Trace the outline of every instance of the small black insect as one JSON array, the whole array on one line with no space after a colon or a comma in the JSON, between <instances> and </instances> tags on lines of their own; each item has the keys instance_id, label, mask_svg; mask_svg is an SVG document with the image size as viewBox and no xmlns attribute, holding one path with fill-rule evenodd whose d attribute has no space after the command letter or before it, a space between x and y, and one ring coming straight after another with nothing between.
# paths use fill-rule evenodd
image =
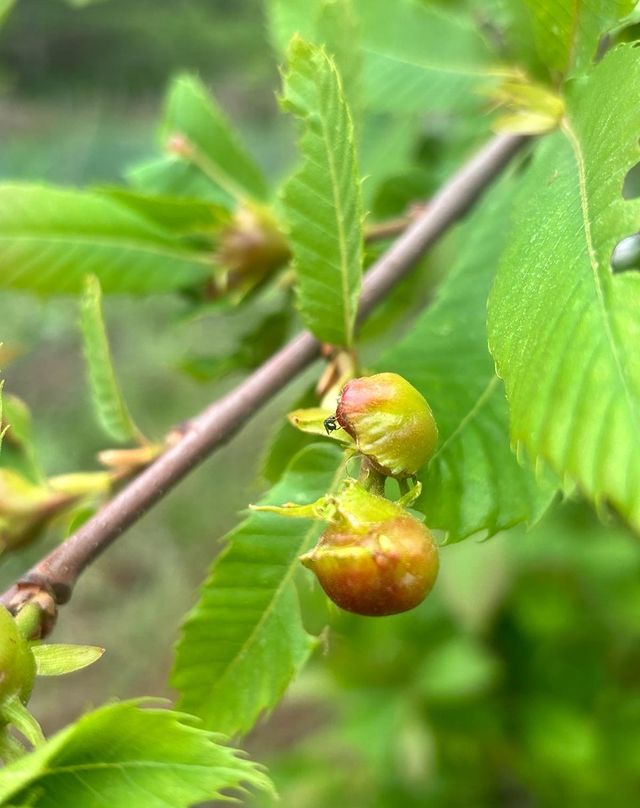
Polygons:
<instances>
[{"instance_id":1,"label":"small black insect","mask_svg":"<svg viewBox=\"0 0 640 808\"><path fill-rule=\"evenodd\" d=\"M336 416L331 416L324 420L323 424L327 434L331 434L334 430L335 431L341 428L337 422Z\"/></svg>"}]
</instances>

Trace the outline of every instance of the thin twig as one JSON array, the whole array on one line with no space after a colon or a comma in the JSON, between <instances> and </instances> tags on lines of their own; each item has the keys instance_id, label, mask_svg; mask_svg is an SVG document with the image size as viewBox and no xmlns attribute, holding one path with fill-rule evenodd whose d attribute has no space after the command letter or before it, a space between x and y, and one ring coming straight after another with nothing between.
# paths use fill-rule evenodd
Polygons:
<instances>
[{"instance_id":1,"label":"thin twig","mask_svg":"<svg viewBox=\"0 0 640 808\"><path fill-rule=\"evenodd\" d=\"M379 241L387 240L398 236L406 230L417 217L417 213L414 215L404 215L393 219L389 219L366 226L364 236L365 243L369 244Z\"/></svg>"},{"instance_id":2,"label":"thin twig","mask_svg":"<svg viewBox=\"0 0 640 808\"><path fill-rule=\"evenodd\" d=\"M46 592L59 604L66 603L81 572L119 536L165 496L185 476L218 448L227 443L264 404L320 355L321 346L309 332L302 332L230 392L189 421L183 437L143 471L77 531L32 568L1 597L0 602L14 610L37 595ZM364 280L359 312L359 323L410 270L427 249L468 210L525 142L523 137L501 135L495 137L466 164L430 201L429 206L370 269Z\"/></svg>"}]
</instances>

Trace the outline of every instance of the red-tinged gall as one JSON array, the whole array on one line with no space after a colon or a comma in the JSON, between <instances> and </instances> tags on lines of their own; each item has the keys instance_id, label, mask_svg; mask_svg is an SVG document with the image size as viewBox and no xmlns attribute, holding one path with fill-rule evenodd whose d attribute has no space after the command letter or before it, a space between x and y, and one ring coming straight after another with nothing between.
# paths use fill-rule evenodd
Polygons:
<instances>
[{"instance_id":1,"label":"red-tinged gall","mask_svg":"<svg viewBox=\"0 0 640 808\"><path fill-rule=\"evenodd\" d=\"M301 558L302 563L314 572L327 596L342 609L364 616L384 616L397 614L412 609L421 603L433 587L438 571L438 550L430 532L422 523L406 513L383 521L366 525L362 530L345 530L344 526L331 525L323 534L318 544L312 551Z\"/></svg>"},{"instance_id":2,"label":"red-tinged gall","mask_svg":"<svg viewBox=\"0 0 640 808\"><path fill-rule=\"evenodd\" d=\"M378 471L387 476L402 478L413 476L434 454L438 438L437 426L430 407L419 391L400 375L393 373L382 373L354 379L345 385L340 395L336 412L336 421L355 441L359 452L367 457Z\"/></svg>"}]
</instances>

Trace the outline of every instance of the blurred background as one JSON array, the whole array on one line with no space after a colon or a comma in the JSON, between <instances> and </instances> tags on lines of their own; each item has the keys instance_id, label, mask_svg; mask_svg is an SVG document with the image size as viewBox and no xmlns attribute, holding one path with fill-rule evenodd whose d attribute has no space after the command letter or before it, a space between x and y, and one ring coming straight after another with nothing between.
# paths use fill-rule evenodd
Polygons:
<instances>
[{"instance_id":1,"label":"blurred background","mask_svg":"<svg viewBox=\"0 0 640 808\"><path fill-rule=\"evenodd\" d=\"M577 500L559 506L530 532L518 529L485 543L472 540L442 550L442 574L433 595L415 613L366 621L328 610L325 598L301 575L301 590L310 629L318 632L331 622L325 645L278 709L253 732L246 745L252 755L269 766L285 806L316 808L337 804L378 808L397 806L546 806L635 805L640 792L640 550L636 540L610 520L604 524ZM20 0L0 31L0 168L1 177L83 186L121 181L126 167L153 154L163 93L172 74L185 69L198 72L236 123L268 176L278 176L287 169L292 140L287 121L277 113L278 68L268 45L259 0L181 0L165 5L152 0L112 0L90 4ZM225 532L237 522L239 512L265 488L258 458L293 401L317 375L317 367L276 399L233 441L126 535L83 578L55 633L55 640L99 644L108 650L100 663L68 680L40 680L32 706L49 733L108 698L151 694L171 697L166 681L178 627ZM95 453L107 447L90 408L74 300L0 295L1 341L13 359L4 367L5 390L24 398L33 412L35 440L47 474L96 468ZM146 432L157 437L237 382L237 374L204 383L176 370L190 352L222 349L246 330L245 315L226 312L193 319L183 301L170 297L147 300L106 299L105 312L120 380L134 415ZM1 560L2 588L44 550L42 544ZM446 262L447 243L429 259L432 278Z\"/></svg>"}]
</instances>

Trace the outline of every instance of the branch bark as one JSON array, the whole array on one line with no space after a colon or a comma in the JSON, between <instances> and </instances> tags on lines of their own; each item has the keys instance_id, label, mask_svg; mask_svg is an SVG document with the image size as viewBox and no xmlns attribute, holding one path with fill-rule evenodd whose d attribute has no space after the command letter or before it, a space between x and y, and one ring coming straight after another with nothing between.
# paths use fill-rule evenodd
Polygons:
<instances>
[{"instance_id":1,"label":"branch bark","mask_svg":"<svg viewBox=\"0 0 640 808\"><path fill-rule=\"evenodd\" d=\"M56 605L67 602L81 573L119 536L169 493L177 483L219 447L228 442L261 406L320 355L320 343L308 332L302 332L230 392L192 419L180 441L168 449L72 535L33 567L0 598L0 602L15 612L26 602L48 596ZM521 147L527 138L500 134L491 140L454 175L430 201L428 207L389 248L365 275L359 311L359 323L412 268L429 247L470 208Z\"/></svg>"}]
</instances>

